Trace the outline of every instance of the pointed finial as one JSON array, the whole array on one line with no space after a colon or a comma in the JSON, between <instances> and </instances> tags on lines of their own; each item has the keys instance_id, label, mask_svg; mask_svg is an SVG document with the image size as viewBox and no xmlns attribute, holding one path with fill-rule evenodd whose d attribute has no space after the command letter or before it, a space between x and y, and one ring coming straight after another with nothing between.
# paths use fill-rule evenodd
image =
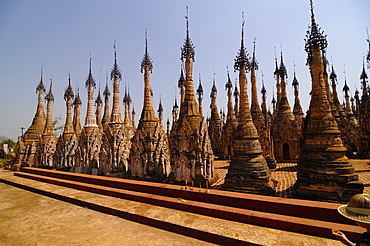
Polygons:
<instances>
[{"instance_id":1,"label":"pointed finial","mask_svg":"<svg viewBox=\"0 0 370 246\"><path fill-rule=\"evenodd\" d=\"M50 101L54 102L52 101L54 101L54 96L52 92L52 76L51 74L50 83L50 88L48 93L45 98L45 100Z\"/></svg>"},{"instance_id":2,"label":"pointed finial","mask_svg":"<svg viewBox=\"0 0 370 246\"><path fill-rule=\"evenodd\" d=\"M258 62L257 62L255 53L256 47L256 38L254 38L253 47L253 52L251 64L251 68L255 68L253 69L258 70Z\"/></svg>"},{"instance_id":3,"label":"pointed finial","mask_svg":"<svg viewBox=\"0 0 370 246\"><path fill-rule=\"evenodd\" d=\"M245 25L244 12L242 12L242 32L241 37L242 35L241 40L241 44L244 48L244 27Z\"/></svg>"},{"instance_id":4,"label":"pointed finial","mask_svg":"<svg viewBox=\"0 0 370 246\"><path fill-rule=\"evenodd\" d=\"M244 47L244 23L245 25L244 16L244 12L242 12L242 30L241 45L238 53L236 58L235 59L234 68L235 72L236 70L240 70L243 66L246 70L249 70L251 66L250 62L248 58L248 55L245 48Z\"/></svg>"},{"instance_id":5,"label":"pointed finial","mask_svg":"<svg viewBox=\"0 0 370 246\"><path fill-rule=\"evenodd\" d=\"M114 45L113 43L114 50L114 54L115 60L116 62L116 40L114 40Z\"/></svg>"},{"instance_id":6,"label":"pointed finial","mask_svg":"<svg viewBox=\"0 0 370 246\"><path fill-rule=\"evenodd\" d=\"M263 70L261 70L262 81L262 85L261 92L264 96L265 95L267 91L266 90L264 83L264 77Z\"/></svg>"},{"instance_id":7,"label":"pointed finial","mask_svg":"<svg viewBox=\"0 0 370 246\"><path fill-rule=\"evenodd\" d=\"M142 74L146 66L147 67L148 67L150 72L152 72L152 68L153 68L152 62L148 53L147 35L147 29L145 29L145 53L143 59L141 63L141 72Z\"/></svg>"},{"instance_id":8,"label":"pointed finial","mask_svg":"<svg viewBox=\"0 0 370 246\"><path fill-rule=\"evenodd\" d=\"M111 79L115 78L117 76L121 81L122 79L122 75L118 66L116 56L116 42L115 40L113 45L114 49L114 65L111 71Z\"/></svg>"},{"instance_id":9,"label":"pointed finial","mask_svg":"<svg viewBox=\"0 0 370 246\"><path fill-rule=\"evenodd\" d=\"M190 39L189 31L188 10L188 6L186 6L186 17L185 15L186 21L186 37L184 45L181 49L181 60L186 59L186 56L189 55L190 55L190 57L193 61L194 63L195 57L194 59L195 55L194 47Z\"/></svg>"},{"instance_id":10,"label":"pointed finial","mask_svg":"<svg viewBox=\"0 0 370 246\"><path fill-rule=\"evenodd\" d=\"M89 68L89 72L88 77L86 81L85 85L87 88L90 84L93 87L97 86L96 85L95 81L92 75L91 67L92 67L91 63L92 59L91 56L91 52L90 55Z\"/></svg>"},{"instance_id":11,"label":"pointed finial","mask_svg":"<svg viewBox=\"0 0 370 246\"><path fill-rule=\"evenodd\" d=\"M313 8L314 10L313 1L314 0L310 0L310 4L311 14L311 18L313 22L315 21L314 18L314 13Z\"/></svg>"},{"instance_id":12,"label":"pointed finial","mask_svg":"<svg viewBox=\"0 0 370 246\"><path fill-rule=\"evenodd\" d=\"M328 44L327 39L326 41L326 36L322 30L318 26L315 21L314 13L313 9L314 9L312 0L310 0L311 16L311 25L308 30L306 35L305 44L305 50L308 54L307 62L306 65L310 64L312 60L312 55L313 47L318 46L319 46L322 51L323 51L323 55L325 55L325 50Z\"/></svg>"}]
</instances>

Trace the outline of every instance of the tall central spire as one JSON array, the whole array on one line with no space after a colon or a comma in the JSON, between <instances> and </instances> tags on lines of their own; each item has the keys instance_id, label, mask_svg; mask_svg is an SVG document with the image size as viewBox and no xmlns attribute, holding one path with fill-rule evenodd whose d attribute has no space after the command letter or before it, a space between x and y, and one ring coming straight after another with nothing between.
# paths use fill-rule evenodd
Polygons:
<instances>
[{"instance_id":1,"label":"tall central spire","mask_svg":"<svg viewBox=\"0 0 370 246\"><path fill-rule=\"evenodd\" d=\"M180 115L199 115L199 108L195 99L194 90L193 78L192 73L193 73L192 68L194 60L195 54L194 47L191 41L189 33L189 25L188 10L187 6L187 13L185 17L186 19L186 35L185 42L181 50L181 60L184 61L185 59L185 97L180 108Z\"/></svg>"},{"instance_id":2,"label":"tall central spire","mask_svg":"<svg viewBox=\"0 0 370 246\"><path fill-rule=\"evenodd\" d=\"M93 89L96 85L95 81L92 75L91 68L91 62L92 58L90 57L89 73L86 81L85 86L86 87L88 88L88 97L87 110L84 127L97 127L95 114L94 111L94 110Z\"/></svg>"},{"instance_id":3,"label":"tall central spire","mask_svg":"<svg viewBox=\"0 0 370 246\"><path fill-rule=\"evenodd\" d=\"M43 132L46 121L44 107L44 95L46 91L43 81L43 70L41 67L41 77L38 86L36 87L36 91L38 98L38 102L36 112L31 125L27 130L24 135L24 140L29 140L38 141Z\"/></svg>"},{"instance_id":4,"label":"tall central spire","mask_svg":"<svg viewBox=\"0 0 370 246\"><path fill-rule=\"evenodd\" d=\"M54 101L54 96L52 92L52 79L50 79L50 86L49 91L45 98L45 99L47 102L47 111L46 122L43 135L54 135L54 131L52 123L52 104Z\"/></svg>"},{"instance_id":5,"label":"tall central spire","mask_svg":"<svg viewBox=\"0 0 370 246\"><path fill-rule=\"evenodd\" d=\"M142 112L140 122L145 121L151 120L152 121L156 120L156 119L152 103L152 92L150 82L150 75L152 71L153 67L153 66L152 62L148 53L147 34L147 30L145 30L145 51L144 56L141 63L141 73L144 73L144 103Z\"/></svg>"},{"instance_id":6,"label":"tall central spire","mask_svg":"<svg viewBox=\"0 0 370 246\"><path fill-rule=\"evenodd\" d=\"M66 121L63 134L64 133L74 133L73 125L72 120L72 107L74 95L73 90L71 85L71 81L70 74L69 75L68 82L68 86L66 90L65 89L64 99L66 102L66 108L67 112L66 113Z\"/></svg>"},{"instance_id":7,"label":"tall central spire","mask_svg":"<svg viewBox=\"0 0 370 246\"><path fill-rule=\"evenodd\" d=\"M122 76L117 64L116 55L116 44L115 42L113 46L114 48L114 65L111 72L111 81L113 78L113 103L111 117L111 123L122 123L122 115L120 107L120 103L119 86L119 80L122 80Z\"/></svg>"}]
</instances>

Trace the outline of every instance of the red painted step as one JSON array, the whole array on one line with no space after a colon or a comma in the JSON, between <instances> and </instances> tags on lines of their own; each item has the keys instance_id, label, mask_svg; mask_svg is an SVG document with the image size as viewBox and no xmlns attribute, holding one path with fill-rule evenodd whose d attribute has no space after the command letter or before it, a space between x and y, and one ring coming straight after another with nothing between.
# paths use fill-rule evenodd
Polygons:
<instances>
[{"instance_id":1,"label":"red painted step","mask_svg":"<svg viewBox=\"0 0 370 246\"><path fill-rule=\"evenodd\" d=\"M178 186L171 185L169 191L166 184L159 184L130 180L125 180L133 185L138 184L142 190L146 183L153 185L144 193L125 189L102 186L100 183L106 180L112 181L119 180L110 178L64 172L63 174L57 171L46 170L46 172L39 171L39 173L50 174L65 176L83 179L88 178L88 180L100 184L94 184L77 181L45 176L22 172L14 174L23 177L73 188L101 194L133 200L176 209L220 218L284 230L297 232L322 237L333 238L330 228L335 227L346 233L347 237L359 237L362 231L358 226L331 222L304 218L276 213L269 213L231 206L216 204L209 202L203 202L191 199L192 195L196 197L201 196L217 195L219 194L202 193L195 191L180 190ZM161 187L162 192L167 194L170 190L175 191L177 186L177 194L186 194L189 198L182 196L169 196L150 193L147 191L156 187ZM223 193L241 194L237 193L211 190L210 192ZM177 198L185 198L188 202L184 203ZM261 198L266 196L256 196L260 198L260 203L264 203ZM237 197L230 196L234 199ZM271 199L268 203L272 203ZM292 208L295 207L291 204Z\"/></svg>"}]
</instances>

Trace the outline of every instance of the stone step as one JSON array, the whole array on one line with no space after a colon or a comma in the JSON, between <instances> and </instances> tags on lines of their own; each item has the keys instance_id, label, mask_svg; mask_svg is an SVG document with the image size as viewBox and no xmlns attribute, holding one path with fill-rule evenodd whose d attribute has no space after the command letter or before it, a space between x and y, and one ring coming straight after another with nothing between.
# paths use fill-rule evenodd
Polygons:
<instances>
[{"instance_id":1,"label":"stone step","mask_svg":"<svg viewBox=\"0 0 370 246\"><path fill-rule=\"evenodd\" d=\"M337 212L337 208L340 204L334 203L295 199L267 196L227 191L190 187L160 183L150 182L102 176L95 176L84 174L57 171L38 168L22 168L22 172L37 174L46 176L92 184L141 192L166 196L171 197L180 197L186 199L203 202L252 210L263 212L279 214L310 219L334 222L343 224L356 225L353 221L345 218Z\"/></svg>"},{"instance_id":2,"label":"stone step","mask_svg":"<svg viewBox=\"0 0 370 246\"><path fill-rule=\"evenodd\" d=\"M172 193L183 196L167 196L162 193L170 193L170 189L167 188L167 184L152 183L132 180L122 180L122 182L136 183L137 185L146 187L145 191L141 192L110 187L98 185L99 181L110 181L116 183L117 179L78 174L64 173L56 171L31 169L27 171L44 172L48 174L61 175L65 177L87 179L94 184L57 178L22 172L15 174L19 176L72 188L120 198L132 200L165 207L199 214L233 221L252 224L282 230L297 232L321 237L332 238L331 228L335 227L346 233L348 237L358 238L363 231L357 226L335 222L324 221L320 217L325 210L325 206L333 205L337 208L337 204L318 203L322 206L314 208L311 201L296 200L296 205L290 204L289 210L296 210L296 213L315 213L316 219L310 219L289 215L285 215L278 212L274 213L248 209L239 207L216 204L206 198L218 198L219 203L230 203L231 200L237 200L243 195L251 195L232 192L208 190L208 193L202 190L200 192L196 187L191 190L177 190L177 194L175 188L179 189L179 186L172 187ZM284 205L284 200L295 200L281 198L262 196L252 195L259 198L260 207L278 207ZM162 195L153 194L151 188L161 186ZM307 203L301 207L298 202ZM267 198L272 198L272 201L266 202ZM274 201L283 200L275 205ZM203 197L204 202L198 201ZM266 206L266 203L270 203L270 206ZM146 183L152 184L147 187ZM326 208L327 213L331 210Z\"/></svg>"}]
</instances>

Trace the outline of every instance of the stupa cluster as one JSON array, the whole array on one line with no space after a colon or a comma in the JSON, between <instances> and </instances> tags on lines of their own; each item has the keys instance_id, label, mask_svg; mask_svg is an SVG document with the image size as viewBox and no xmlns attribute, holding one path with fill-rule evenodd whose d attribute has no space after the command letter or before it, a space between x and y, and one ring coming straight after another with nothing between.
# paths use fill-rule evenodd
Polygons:
<instances>
[{"instance_id":1,"label":"stupa cluster","mask_svg":"<svg viewBox=\"0 0 370 246\"><path fill-rule=\"evenodd\" d=\"M203 115L203 89L200 77L197 91L194 87L192 66L194 61L195 51L189 35L188 17L186 20L186 39L181 51L182 68L178 84L180 92L180 108L175 100L172 112L172 126L168 119L166 130L163 124L163 108L160 102L157 116L153 108L150 77L153 67L148 51L148 46L146 37L144 58L141 63L141 71L144 75L144 101L140 119L136 128L130 95L125 89L124 101L124 117L121 112L119 84L122 78L114 48L114 63L110 78L113 82L112 110L109 106L111 94L107 84L103 93L104 104L99 91L94 102L95 81L92 75L91 62L85 85L88 93L85 123L81 128L80 112L81 102L78 90L75 95L69 78L64 97L66 104L66 119L63 133L57 138L52 127L52 106L54 99L51 82L47 95L42 76L36 90L38 97L36 114L31 125L23 136L19 137L16 152L15 167L30 166L65 170L73 172L115 176L162 182L178 183L206 187L215 180L214 158L231 160L223 189L260 194L274 194L276 182L271 178L270 170L276 168L276 162L297 162L299 169L295 186L295 196L314 200L347 201L353 194L362 193L363 187L347 157L356 156L370 159L370 96L364 60L361 76L362 96L356 89L354 98L350 98L347 81L343 89L345 104L340 103L337 90L337 78L333 65L329 66L326 56L327 38L316 23L311 0L311 25L307 33L305 48L308 55L307 62L311 75L312 85L310 106L306 116L302 110L299 95L299 84L294 70L292 84L294 91L294 105L292 110L287 97L288 73L281 53L279 62L275 59L276 94L271 102L273 111L269 111L265 86L262 81L262 101L260 105L255 71L259 69L255 41L251 58L244 47L244 21L242 27L241 44L233 67L238 73L238 83L233 86L228 69L226 78L227 112L219 112L217 105L217 88L214 80L210 95L211 99L211 114L207 120ZM367 62L370 64L370 39L369 44ZM248 85L251 89L251 104L248 95ZM44 99L46 103L46 116L44 110Z\"/></svg>"}]
</instances>

